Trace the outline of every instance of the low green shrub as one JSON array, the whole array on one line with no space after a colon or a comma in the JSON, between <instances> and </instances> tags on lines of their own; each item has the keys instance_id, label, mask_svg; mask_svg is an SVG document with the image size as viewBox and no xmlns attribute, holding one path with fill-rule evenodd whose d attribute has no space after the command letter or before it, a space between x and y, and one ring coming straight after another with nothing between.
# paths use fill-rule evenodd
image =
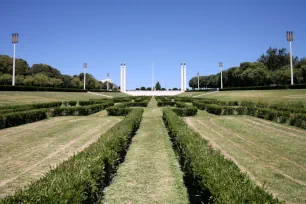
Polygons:
<instances>
[{"instance_id":1,"label":"low green shrub","mask_svg":"<svg viewBox=\"0 0 306 204\"><path fill-rule=\"evenodd\" d=\"M55 109L51 110L51 115L52 117L61 116L84 116L92 114L98 112L107 108L114 105L114 103L110 103L101 104L97 104L86 106L65 107L53 108Z\"/></svg>"},{"instance_id":2,"label":"low green shrub","mask_svg":"<svg viewBox=\"0 0 306 204\"><path fill-rule=\"evenodd\" d=\"M175 150L180 159L181 166L185 176L185 180L190 179L189 183L191 183L196 191L195 194L201 203L279 203L279 201L260 188L243 173L240 170L232 161L225 159L223 155L218 151L213 150L210 146L207 141L203 139L200 135L192 130L184 123L183 119L178 117L171 109L163 109L163 116L164 122L168 130Z\"/></svg>"},{"instance_id":3,"label":"low green shrub","mask_svg":"<svg viewBox=\"0 0 306 204\"><path fill-rule=\"evenodd\" d=\"M221 115L222 111L222 107L218 105L212 104L206 104L206 110L209 114L210 113L217 115Z\"/></svg>"},{"instance_id":4,"label":"low green shrub","mask_svg":"<svg viewBox=\"0 0 306 204\"><path fill-rule=\"evenodd\" d=\"M7 128L11 127L25 124L42 120L47 118L47 113L46 115L47 109L39 109L37 110L32 110L20 112L15 112L1 115L0 118L0 129Z\"/></svg>"},{"instance_id":5,"label":"low green shrub","mask_svg":"<svg viewBox=\"0 0 306 204\"><path fill-rule=\"evenodd\" d=\"M176 102L174 101L165 101L157 100L157 103L158 107L173 106L177 105L176 104Z\"/></svg>"},{"instance_id":6,"label":"low green shrub","mask_svg":"<svg viewBox=\"0 0 306 204\"><path fill-rule=\"evenodd\" d=\"M0 201L1 204L28 203L93 203L97 202L102 191L110 182L116 171L120 162L123 160L132 138L139 126L143 111L142 109L135 109L120 122L110 129L98 139L98 141L92 144L83 151L77 154L65 161L57 167L46 174L39 180L30 184L28 187L23 190L18 191L13 195L5 197L4 199Z\"/></svg>"},{"instance_id":7,"label":"low green shrub","mask_svg":"<svg viewBox=\"0 0 306 204\"><path fill-rule=\"evenodd\" d=\"M108 114L108 116L124 116L128 114L129 114L129 111L130 113L132 109L131 108L121 107L115 106L113 106L106 109L106 110Z\"/></svg>"},{"instance_id":8,"label":"low green shrub","mask_svg":"<svg viewBox=\"0 0 306 204\"><path fill-rule=\"evenodd\" d=\"M189 116L195 116L197 113L197 108L195 107L188 107L186 108L171 108L171 110L177 114L177 115L182 117Z\"/></svg>"}]
</instances>

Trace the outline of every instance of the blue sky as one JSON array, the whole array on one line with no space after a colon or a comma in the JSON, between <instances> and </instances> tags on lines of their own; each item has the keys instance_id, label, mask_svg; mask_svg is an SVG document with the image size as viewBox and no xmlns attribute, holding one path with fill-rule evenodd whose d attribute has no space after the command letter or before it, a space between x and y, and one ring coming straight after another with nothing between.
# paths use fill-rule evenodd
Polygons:
<instances>
[{"instance_id":1,"label":"blue sky","mask_svg":"<svg viewBox=\"0 0 306 204\"><path fill-rule=\"evenodd\" d=\"M88 72L92 74L98 79L104 79L108 72L115 83L119 84L120 79L120 62L127 62L127 90L142 86L151 86L151 67L153 61L155 66L155 79L160 81L161 85L168 88L179 87L180 81L180 62L187 62L187 81L199 72L203 75L214 74L219 71L218 62L223 60L224 68L235 66L244 61L255 61L270 46L280 48L289 46L285 37L285 32L293 29L295 37L293 44L293 52L295 56L301 57L306 56L306 0L216 0L212 1L202 0L195 1L179 0L81 0L50 0L46 1L36 0L1 0L0 25L0 54L13 55L13 47L11 41L11 33L18 32L20 37L17 47L17 57L25 59L30 65L37 63L46 63L58 69L65 74L78 74L83 71L82 66L83 62L88 62Z\"/></svg>"}]
</instances>

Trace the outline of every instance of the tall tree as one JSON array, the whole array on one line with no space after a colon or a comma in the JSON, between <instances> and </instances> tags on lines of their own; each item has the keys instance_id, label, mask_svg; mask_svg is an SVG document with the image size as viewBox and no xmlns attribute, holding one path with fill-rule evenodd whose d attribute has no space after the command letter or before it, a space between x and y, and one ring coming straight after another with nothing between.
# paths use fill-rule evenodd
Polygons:
<instances>
[{"instance_id":1,"label":"tall tree","mask_svg":"<svg viewBox=\"0 0 306 204\"><path fill-rule=\"evenodd\" d=\"M158 80L155 86L156 91L157 90L161 90L161 86L159 82Z\"/></svg>"}]
</instances>

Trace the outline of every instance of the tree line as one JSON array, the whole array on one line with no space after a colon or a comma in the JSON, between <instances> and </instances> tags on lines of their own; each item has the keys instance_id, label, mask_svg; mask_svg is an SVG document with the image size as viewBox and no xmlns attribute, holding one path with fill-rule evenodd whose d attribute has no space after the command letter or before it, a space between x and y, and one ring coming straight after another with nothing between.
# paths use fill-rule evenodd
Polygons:
<instances>
[{"instance_id":1,"label":"tree line","mask_svg":"<svg viewBox=\"0 0 306 204\"><path fill-rule=\"evenodd\" d=\"M157 81L156 85L154 87L155 90L168 90L166 88L162 88L162 87L159 81ZM136 88L136 90L143 90L141 91L148 90L152 90L152 87L147 87L147 88L143 86L139 88ZM180 90L178 88L174 88L172 89L168 89L169 91L172 90Z\"/></svg>"},{"instance_id":2,"label":"tree line","mask_svg":"<svg viewBox=\"0 0 306 204\"><path fill-rule=\"evenodd\" d=\"M71 88L83 88L84 73L80 73L79 75L74 75L72 76L63 74L57 69L49 65L45 64L34 64L30 67L27 62L23 59L16 59L15 68L15 74L16 72L15 81L15 85L36 86L48 87ZM7 55L0 55L0 85L12 85L12 77L13 61L11 57ZM107 89L107 84L97 80L90 74L86 72L86 89ZM112 83L109 83L109 89L117 89L116 85Z\"/></svg>"},{"instance_id":3,"label":"tree line","mask_svg":"<svg viewBox=\"0 0 306 204\"><path fill-rule=\"evenodd\" d=\"M235 87L257 86L284 85L289 85L291 81L290 56L289 52L285 48L279 49L270 47L266 52L267 53L261 55L256 62L244 62L240 63L240 66L232 67L222 72L223 84L224 88ZM297 57L293 57L294 72L294 83L297 84L306 83L306 57L300 59ZM206 88L204 87L213 88L220 87L221 81L220 71L218 74L206 76L199 76L199 84L200 88ZM198 87L198 77L193 77L189 82L189 86L193 89Z\"/></svg>"}]
</instances>

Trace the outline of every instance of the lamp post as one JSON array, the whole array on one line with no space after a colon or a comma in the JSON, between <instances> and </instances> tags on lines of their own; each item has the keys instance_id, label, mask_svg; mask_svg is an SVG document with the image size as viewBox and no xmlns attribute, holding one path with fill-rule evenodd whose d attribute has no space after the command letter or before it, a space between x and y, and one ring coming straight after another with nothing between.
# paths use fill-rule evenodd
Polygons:
<instances>
[{"instance_id":1,"label":"lamp post","mask_svg":"<svg viewBox=\"0 0 306 204\"><path fill-rule=\"evenodd\" d=\"M107 91L109 91L109 73L107 73Z\"/></svg>"},{"instance_id":2,"label":"lamp post","mask_svg":"<svg viewBox=\"0 0 306 204\"><path fill-rule=\"evenodd\" d=\"M200 89L199 84L199 72L197 73L198 81L198 91Z\"/></svg>"},{"instance_id":3,"label":"lamp post","mask_svg":"<svg viewBox=\"0 0 306 204\"><path fill-rule=\"evenodd\" d=\"M288 42L289 40L290 50L290 59L291 75L291 85L295 84L294 83L293 78L293 61L292 57L293 59L292 52L292 47L293 35L293 31L287 31L286 34L286 38Z\"/></svg>"},{"instance_id":4,"label":"lamp post","mask_svg":"<svg viewBox=\"0 0 306 204\"><path fill-rule=\"evenodd\" d=\"M221 71L221 89L223 89L223 85L222 72L223 62L219 62L219 66Z\"/></svg>"},{"instance_id":5,"label":"lamp post","mask_svg":"<svg viewBox=\"0 0 306 204\"><path fill-rule=\"evenodd\" d=\"M84 91L86 88L86 73L87 63L85 63L83 64L84 72Z\"/></svg>"},{"instance_id":6,"label":"lamp post","mask_svg":"<svg viewBox=\"0 0 306 204\"><path fill-rule=\"evenodd\" d=\"M13 61L13 66L12 81L12 86L15 86L15 63L16 47L17 42L18 44L18 40L19 36L18 38L18 33L13 33L12 36L12 43L14 44L14 48Z\"/></svg>"}]
</instances>

